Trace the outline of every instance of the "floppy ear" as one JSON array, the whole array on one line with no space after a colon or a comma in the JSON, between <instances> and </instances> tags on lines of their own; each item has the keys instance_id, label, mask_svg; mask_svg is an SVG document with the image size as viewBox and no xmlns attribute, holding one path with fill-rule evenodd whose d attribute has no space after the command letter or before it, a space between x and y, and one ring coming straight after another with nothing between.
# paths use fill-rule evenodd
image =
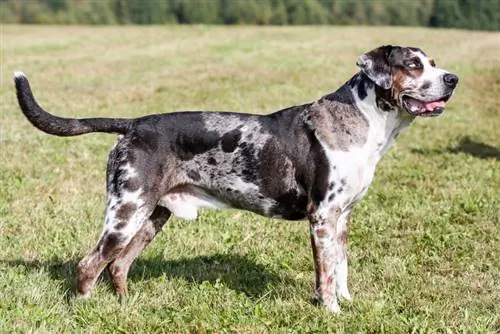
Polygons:
<instances>
[{"instance_id":1,"label":"floppy ear","mask_svg":"<svg viewBox=\"0 0 500 334\"><path fill-rule=\"evenodd\" d=\"M392 77L390 61L391 52L394 47L390 45L386 45L373 50L366 53L362 55L358 58L357 65L361 68L362 72L366 75L377 85L385 89L391 88L392 84Z\"/></svg>"}]
</instances>

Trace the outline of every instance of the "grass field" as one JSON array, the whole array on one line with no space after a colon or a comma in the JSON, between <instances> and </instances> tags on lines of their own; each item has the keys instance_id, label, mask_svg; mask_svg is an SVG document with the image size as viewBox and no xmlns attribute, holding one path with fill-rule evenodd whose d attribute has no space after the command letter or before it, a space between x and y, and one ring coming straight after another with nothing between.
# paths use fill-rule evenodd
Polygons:
<instances>
[{"instance_id":1,"label":"grass field","mask_svg":"<svg viewBox=\"0 0 500 334\"><path fill-rule=\"evenodd\" d=\"M301 332L388 332L500 332L500 163L500 33L404 28L299 27L289 28L267 27L64 27L2 26L1 30L1 58L0 271L0 332L119 332L128 333L151 332ZM74 138L60 138L46 135L33 128L19 112L13 91L12 71L22 69L28 74L38 101L47 109L61 116L133 116L179 110L231 110L263 113L310 101L337 88L357 70L355 64L358 54L385 43L420 46L436 59L437 64L460 75L460 86L446 113L439 118L421 119L402 135L379 165L375 179L365 199L358 204L350 224L350 289L355 301L341 304L344 313L337 317L312 304L313 272L308 223L270 220L242 211L204 212L195 223L173 218L133 267L129 277L130 298L119 304L105 275L98 283L92 298L86 301L74 300L76 263L93 247L101 230L105 203L104 178L107 153L116 140L113 135L95 134Z\"/></svg>"}]
</instances>

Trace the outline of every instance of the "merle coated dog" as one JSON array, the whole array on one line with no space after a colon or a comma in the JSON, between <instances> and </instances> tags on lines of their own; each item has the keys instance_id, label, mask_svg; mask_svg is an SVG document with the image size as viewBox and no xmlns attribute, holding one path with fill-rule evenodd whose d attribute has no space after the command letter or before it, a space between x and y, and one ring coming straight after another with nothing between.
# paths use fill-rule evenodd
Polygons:
<instances>
[{"instance_id":1,"label":"merle coated dog","mask_svg":"<svg viewBox=\"0 0 500 334\"><path fill-rule=\"evenodd\" d=\"M14 73L18 102L24 114L35 127L49 134L60 136L74 136L94 132L118 133L118 141L110 153L107 168L107 206L103 231L96 246L79 264L77 270L77 290L80 297L89 297L93 285L106 265L119 296L127 292L127 274L133 261L162 228L171 214L186 219L195 219L199 208L236 208L251 211L267 217L278 217L288 220L309 219L316 280L315 295L332 312L340 312L337 298L351 299L347 284L347 224L352 208L364 195L373 179L375 167L399 133L419 116L435 116L442 113L458 82L458 76L441 69L419 48L382 46L359 57L357 64L361 70L335 92L326 95L311 103L288 108L266 115L220 112L181 112L151 115L133 119L99 118L75 119L57 117L46 112L35 100L26 76L20 72Z\"/></svg>"}]
</instances>

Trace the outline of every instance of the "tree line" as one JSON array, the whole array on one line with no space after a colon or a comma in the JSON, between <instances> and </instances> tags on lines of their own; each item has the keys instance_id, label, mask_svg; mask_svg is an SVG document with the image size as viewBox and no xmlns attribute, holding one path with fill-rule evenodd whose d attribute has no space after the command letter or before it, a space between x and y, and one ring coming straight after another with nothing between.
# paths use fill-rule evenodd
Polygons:
<instances>
[{"instance_id":1,"label":"tree line","mask_svg":"<svg viewBox=\"0 0 500 334\"><path fill-rule=\"evenodd\" d=\"M240 24L263 25L384 25L441 27L500 31L500 0L0 0L0 23L52 24L192 24Z\"/></svg>"}]
</instances>

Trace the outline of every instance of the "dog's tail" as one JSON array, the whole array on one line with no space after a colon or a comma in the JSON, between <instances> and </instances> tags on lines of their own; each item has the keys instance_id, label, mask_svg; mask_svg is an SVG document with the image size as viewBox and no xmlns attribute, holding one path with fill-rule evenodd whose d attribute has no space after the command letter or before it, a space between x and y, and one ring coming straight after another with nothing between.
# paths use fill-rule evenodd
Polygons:
<instances>
[{"instance_id":1,"label":"dog's tail","mask_svg":"<svg viewBox=\"0 0 500 334\"><path fill-rule=\"evenodd\" d=\"M23 72L14 72L14 78L18 102L23 113L30 122L37 128L46 133L58 136L74 136L94 132L116 133L125 134L129 129L133 121L132 119L98 118L74 119L76 118L64 118L52 115L43 109L37 102L33 94L28 80Z\"/></svg>"}]
</instances>

